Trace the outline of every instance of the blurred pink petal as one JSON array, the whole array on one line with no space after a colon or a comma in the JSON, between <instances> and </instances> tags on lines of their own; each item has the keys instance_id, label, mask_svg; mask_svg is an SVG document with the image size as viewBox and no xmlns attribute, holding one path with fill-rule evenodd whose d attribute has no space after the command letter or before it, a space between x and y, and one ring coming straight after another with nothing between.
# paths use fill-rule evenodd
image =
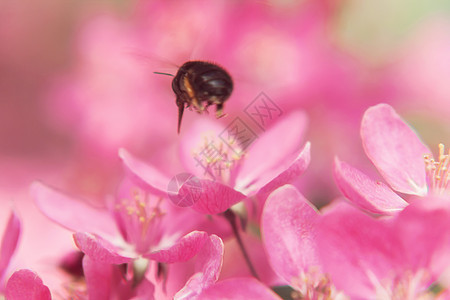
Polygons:
<instances>
[{"instance_id":1,"label":"blurred pink petal","mask_svg":"<svg viewBox=\"0 0 450 300\"><path fill-rule=\"evenodd\" d=\"M427 186L424 159L424 155L432 152L422 143L416 134L398 115L391 106L384 104L379 104L368 109L364 114L361 126L361 134L363 145L367 155L394 190L404 193L413 194L423 196L427 194Z\"/></svg>"},{"instance_id":2,"label":"blurred pink petal","mask_svg":"<svg viewBox=\"0 0 450 300\"><path fill-rule=\"evenodd\" d=\"M145 163L136 158L125 149L119 149L119 156L122 160L124 164L129 170L132 174L134 174L139 181L145 183L149 188L151 192L161 196L167 197L167 188L170 178L159 171L151 165Z\"/></svg>"},{"instance_id":3,"label":"blurred pink petal","mask_svg":"<svg viewBox=\"0 0 450 300\"><path fill-rule=\"evenodd\" d=\"M336 156L334 166L334 176L337 184L342 193L357 207L375 214L393 214L396 212L401 210L409 204L390 189L390 188L381 182L376 182L372 180L366 175L358 170L343 162L341 162Z\"/></svg>"},{"instance_id":4,"label":"blurred pink petal","mask_svg":"<svg viewBox=\"0 0 450 300\"><path fill-rule=\"evenodd\" d=\"M17 215L14 211L12 211L9 218L8 222L3 235L2 240L0 247L0 282L10 262L11 258L16 250L21 232L21 224L20 220Z\"/></svg>"},{"instance_id":5,"label":"blurred pink petal","mask_svg":"<svg viewBox=\"0 0 450 300\"><path fill-rule=\"evenodd\" d=\"M9 279L6 285L6 289L5 293L6 299L11 300L44 300L51 299L51 296L49 288L43 284L42 280L40 279L38 275L31 271L26 269L21 269L23 270L16 271Z\"/></svg>"},{"instance_id":6,"label":"blurred pink petal","mask_svg":"<svg viewBox=\"0 0 450 300\"><path fill-rule=\"evenodd\" d=\"M316 235L316 223L319 217L318 213L298 191L292 185L286 185L279 188L271 194L267 200L263 211L262 220L262 235L267 252L273 269L289 284L293 284L292 279L297 277L310 266L319 266L317 254Z\"/></svg>"},{"instance_id":7,"label":"blurred pink petal","mask_svg":"<svg viewBox=\"0 0 450 300\"><path fill-rule=\"evenodd\" d=\"M179 195L189 194L196 201L192 207L195 210L201 213L208 214L215 214L222 213L233 205L243 200L246 196L230 187L215 181L206 179L198 181L202 184L200 189L196 186L187 184L183 184L179 191Z\"/></svg>"},{"instance_id":8,"label":"blurred pink petal","mask_svg":"<svg viewBox=\"0 0 450 300\"><path fill-rule=\"evenodd\" d=\"M30 192L40 210L49 218L60 225L70 230L74 231L91 232L97 234L109 234L113 235L118 234L117 227L114 221L109 214L105 213L105 209L98 209L80 201L76 200L45 185L39 182L35 182L31 185Z\"/></svg>"},{"instance_id":9,"label":"blurred pink petal","mask_svg":"<svg viewBox=\"0 0 450 300\"><path fill-rule=\"evenodd\" d=\"M167 249L156 251L148 254L144 254L143 256L150 259L165 263L170 263L187 261L197 254L203 246L205 242L208 238L208 233L199 231L195 231L188 234L183 237L174 245Z\"/></svg>"},{"instance_id":10,"label":"blurred pink petal","mask_svg":"<svg viewBox=\"0 0 450 300\"><path fill-rule=\"evenodd\" d=\"M103 238L86 233L78 232L73 235L75 243L79 249L94 260L105 263L114 264L120 264L129 262L133 259L131 257L123 256L119 254L120 249L116 247Z\"/></svg>"},{"instance_id":11,"label":"blurred pink petal","mask_svg":"<svg viewBox=\"0 0 450 300\"><path fill-rule=\"evenodd\" d=\"M222 267L224 247L222 240L217 235L211 235L201 250L197 255L197 259L195 268L196 272L188 281L184 287L175 295L174 299L194 299L205 289L214 284L218 278Z\"/></svg>"},{"instance_id":12,"label":"blurred pink petal","mask_svg":"<svg viewBox=\"0 0 450 300\"><path fill-rule=\"evenodd\" d=\"M197 299L207 300L222 299L268 299L282 299L270 289L260 282L253 278L232 278L234 279L229 279L219 282L205 290Z\"/></svg>"}]
</instances>

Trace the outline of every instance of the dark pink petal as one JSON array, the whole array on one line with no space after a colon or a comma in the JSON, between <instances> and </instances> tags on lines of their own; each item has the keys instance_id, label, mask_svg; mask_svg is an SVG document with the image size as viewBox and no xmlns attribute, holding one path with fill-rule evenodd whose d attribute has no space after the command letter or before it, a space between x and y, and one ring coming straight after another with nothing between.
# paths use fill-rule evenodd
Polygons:
<instances>
[{"instance_id":1,"label":"dark pink petal","mask_svg":"<svg viewBox=\"0 0 450 300\"><path fill-rule=\"evenodd\" d=\"M265 184L258 193L258 198L262 199L266 199L268 195L275 189L291 182L305 171L309 165L310 161L310 144L308 141L298 154L293 161L286 160L280 167L281 171L282 172L278 173L278 175ZM262 178L266 177L263 174L261 177Z\"/></svg>"},{"instance_id":2,"label":"dark pink petal","mask_svg":"<svg viewBox=\"0 0 450 300\"><path fill-rule=\"evenodd\" d=\"M136 178L140 182L144 183L148 187L150 191L156 195L166 197L167 195L167 189L170 179L170 178L162 173L151 165L144 162L135 157L126 150L124 149L119 149L119 156L122 160L125 166Z\"/></svg>"},{"instance_id":3,"label":"dark pink petal","mask_svg":"<svg viewBox=\"0 0 450 300\"><path fill-rule=\"evenodd\" d=\"M49 288L43 284L42 280L40 279L38 275L31 271L26 269L22 269L13 273L9 279L6 285L5 295L7 300L44 300L51 299L51 294Z\"/></svg>"},{"instance_id":4,"label":"dark pink petal","mask_svg":"<svg viewBox=\"0 0 450 300\"><path fill-rule=\"evenodd\" d=\"M89 299L93 299L106 300L110 299L112 287L113 265L107 263L96 261L92 259L86 254L83 259L83 267Z\"/></svg>"},{"instance_id":5,"label":"dark pink petal","mask_svg":"<svg viewBox=\"0 0 450 300\"><path fill-rule=\"evenodd\" d=\"M222 240L217 235L211 235L207 242L206 241L204 246L198 254L195 268L196 272L188 281L184 287L175 295L175 299L187 299L194 298L204 290L214 284L218 278L222 267L224 247Z\"/></svg>"},{"instance_id":6,"label":"dark pink petal","mask_svg":"<svg viewBox=\"0 0 450 300\"><path fill-rule=\"evenodd\" d=\"M230 187L215 181L204 179L203 180L199 179L198 181L199 185L185 184L182 185L178 193L179 197L184 197L187 195L192 198L193 205L191 207L198 212L206 214L215 214L222 213L233 205L243 200L246 196ZM202 188L198 188L200 184Z\"/></svg>"},{"instance_id":7,"label":"dark pink petal","mask_svg":"<svg viewBox=\"0 0 450 300\"><path fill-rule=\"evenodd\" d=\"M398 262L402 261L404 254L409 249L404 249L395 237L390 220L376 219L345 203L342 203L321 217L317 225L317 247L324 273L329 274L337 289L356 299L362 299L375 298L375 290L377 285L384 282L383 280L390 280L393 274L398 274L399 268Z\"/></svg>"},{"instance_id":8,"label":"dark pink petal","mask_svg":"<svg viewBox=\"0 0 450 300\"><path fill-rule=\"evenodd\" d=\"M286 166L286 157L290 157L299 151L306 127L307 118L304 112L297 111L285 117L269 130L260 136L258 138L250 148L244 159L242 166L236 180L239 190L245 193L251 190L257 190L278 175L292 163L292 159ZM264 175L268 176L263 181L259 178ZM284 165L284 169L280 170L280 165Z\"/></svg>"},{"instance_id":9,"label":"dark pink petal","mask_svg":"<svg viewBox=\"0 0 450 300\"><path fill-rule=\"evenodd\" d=\"M226 299L234 300L235 299L282 299L270 289L260 282L253 278L232 278L217 283L204 291L197 299L205 300Z\"/></svg>"},{"instance_id":10,"label":"dark pink petal","mask_svg":"<svg viewBox=\"0 0 450 300\"><path fill-rule=\"evenodd\" d=\"M106 209L98 209L80 201L78 201L43 184L35 181L31 186L30 190L31 194L40 210L49 218L67 229L74 231L85 231L97 234L103 234L118 235L116 224Z\"/></svg>"},{"instance_id":11,"label":"dark pink petal","mask_svg":"<svg viewBox=\"0 0 450 300\"><path fill-rule=\"evenodd\" d=\"M302 195L298 192L296 188L290 185L286 185L274 191L268 198L265 205L262 216L262 237L272 266L275 271L290 284L292 278L297 277L310 266L319 266L317 254L316 237L316 226L319 216L317 212Z\"/></svg>"},{"instance_id":12,"label":"dark pink petal","mask_svg":"<svg viewBox=\"0 0 450 300\"><path fill-rule=\"evenodd\" d=\"M19 219L16 213L12 211L5 230L3 236L1 244L0 253L0 280L1 280L9 264L10 260L14 253L16 249L21 231L21 224Z\"/></svg>"},{"instance_id":13,"label":"dark pink petal","mask_svg":"<svg viewBox=\"0 0 450 300\"><path fill-rule=\"evenodd\" d=\"M391 215L401 210L409 204L400 197L387 186L381 182L376 182L372 180L366 175L360 171L341 161L337 158L335 158L334 169L334 176L337 184L342 193L357 207L372 213L378 214Z\"/></svg>"},{"instance_id":14,"label":"dark pink petal","mask_svg":"<svg viewBox=\"0 0 450 300\"><path fill-rule=\"evenodd\" d=\"M425 154L431 154L430 150L424 145L413 130L398 115L392 107L386 104L379 104L368 109L364 114L361 126L361 135L365 151L367 155L385 179L391 186L395 190L403 193L414 194L422 196L427 193L427 188L424 157Z\"/></svg>"},{"instance_id":15,"label":"dark pink petal","mask_svg":"<svg viewBox=\"0 0 450 300\"><path fill-rule=\"evenodd\" d=\"M156 251L142 256L159 262L168 263L183 262L188 260L195 256L203 247L205 242L208 238L208 234L205 232L197 231L193 231L180 239L176 244L171 247L167 249Z\"/></svg>"},{"instance_id":16,"label":"dark pink petal","mask_svg":"<svg viewBox=\"0 0 450 300\"><path fill-rule=\"evenodd\" d=\"M133 259L130 257L124 256L119 254L120 249L116 247L100 237L85 233L78 232L73 235L75 243L80 250L84 253L89 256L94 260L99 262L111 264L118 264L127 263Z\"/></svg>"}]
</instances>

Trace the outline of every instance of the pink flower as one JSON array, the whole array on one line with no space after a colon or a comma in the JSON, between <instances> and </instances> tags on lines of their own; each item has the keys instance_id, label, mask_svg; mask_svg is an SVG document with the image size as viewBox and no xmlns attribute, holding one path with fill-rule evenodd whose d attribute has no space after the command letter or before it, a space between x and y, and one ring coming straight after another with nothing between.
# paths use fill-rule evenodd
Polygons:
<instances>
[{"instance_id":1,"label":"pink flower","mask_svg":"<svg viewBox=\"0 0 450 300\"><path fill-rule=\"evenodd\" d=\"M263 200L273 190L279 186L291 181L304 172L310 162L309 143L300 148L300 142L305 127L306 117L301 112L295 112L286 117L258 138L249 146L248 142L253 136L244 136L244 140L240 139L230 131L209 120L199 120L182 138L180 150L182 159L185 169L198 177L198 184L182 184L177 192L179 197L190 195L195 198L192 208L199 212L207 214L217 214L223 212L234 204L248 197L254 196ZM170 178L155 168L140 161L125 150L121 150L119 154L127 168L145 183L151 191L160 195L165 195Z\"/></svg>"},{"instance_id":2,"label":"pink flower","mask_svg":"<svg viewBox=\"0 0 450 300\"><path fill-rule=\"evenodd\" d=\"M264 208L262 230L264 241L273 267L278 274L302 296L312 300L319 296L327 298L343 297L339 290L354 299L420 299L433 296L432 286L448 268L450 261L450 211L446 202L440 198L427 197L427 201L416 201L392 218L376 219L343 202L325 210L324 214L319 214L295 188L287 185L276 190L269 197Z\"/></svg>"},{"instance_id":3,"label":"pink flower","mask_svg":"<svg viewBox=\"0 0 450 300\"><path fill-rule=\"evenodd\" d=\"M21 231L21 224L19 219L16 213L12 211L10 216L2 238L0 248L0 283L2 283L2 280L6 272L11 259L17 247L19 238ZM0 284L0 292L3 288L3 285L4 284Z\"/></svg>"},{"instance_id":4,"label":"pink flower","mask_svg":"<svg viewBox=\"0 0 450 300\"><path fill-rule=\"evenodd\" d=\"M360 171L341 161L337 158L335 159L334 174L337 184L344 195L356 206L369 212L377 214L392 214L406 207L408 203L393 191L412 195L423 196L437 194L448 196L449 190L449 173L448 168L450 157L444 153L444 146L439 144L439 157L435 160L430 151L417 136L415 132L398 116L392 107L386 104L380 104L370 108L365 112L361 126L361 135L364 148L367 155L391 188L380 182L376 182Z\"/></svg>"},{"instance_id":5,"label":"pink flower","mask_svg":"<svg viewBox=\"0 0 450 300\"><path fill-rule=\"evenodd\" d=\"M130 187L129 182L125 181L116 198L110 200L108 209L101 209L93 207L69 197L40 183L34 183L31 188L31 193L42 212L48 217L59 224L75 232L74 237L75 242L79 249L92 259L95 263L104 264L104 268L110 268L109 265L115 265L127 263L138 264L137 258L144 258L144 269L133 275L140 277L147 271L148 260L152 260L162 263L172 263L190 260L200 250L208 239L208 233L199 231L193 231L186 235L180 229L182 222L185 226L183 230L189 231L190 224L183 216L174 213L171 204L160 198L152 196L135 186ZM109 270L105 276L111 276Z\"/></svg>"},{"instance_id":6,"label":"pink flower","mask_svg":"<svg viewBox=\"0 0 450 300\"><path fill-rule=\"evenodd\" d=\"M439 198L427 197L426 201L415 201L393 218L383 219L375 219L348 205L342 205L336 209L324 215L317 227L317 243L318 254L321 259L324 272L328 273L336 286L344 291L353 298L402 299L435 299L436 295L432 287L450 264L450 211L446 202ZM440 286L444 291L447 287Z\"/></svg>"}]
</instances>

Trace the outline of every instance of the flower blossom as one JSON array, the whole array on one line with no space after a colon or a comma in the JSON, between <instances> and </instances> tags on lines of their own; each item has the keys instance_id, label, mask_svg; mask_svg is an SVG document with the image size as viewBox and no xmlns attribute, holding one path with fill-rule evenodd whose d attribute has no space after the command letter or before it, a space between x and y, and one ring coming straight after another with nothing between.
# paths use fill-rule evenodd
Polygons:
<instances>
[{"instance_id":1,"label":"flower blossom","mask_svg":"<svg viewBox=\"0 0 450 300\"><path fill-rule=\"evenodd\" d=\"M86 254L83 260L83 267L87 281L89 295L96 289L96 293L104 294L111 293L115 285L103 285L104 289L99 288L98 284L89 284L89 280L98 280L98 276L105 278L99 282L107 281L112 283L117 276L111 265L131 264L135 271L130 280L140 281L147 271L150 261L168 264L187 261L196 255L203 247L209 238L207 232L193 231L183 236L189 225L183 216L177 214L171 209L172 205L163 199L149 194L125 180L122 185L116 197L108 201L108 207L104 209L95 208L74 199L40 183L34 183L31 188L31 193L42 212L51 219L64 227L74 231L74 240L79 249ZM144 290L154 290L148 286L152 284L144 279Z\"/></svg>"},{"instance_id":2,"label":"flower blossom","mask_svg":"<svg viewBox=\"0 0 450 300\"><path fill-rule=\"evenodd\" d=\"M276 190L269 197L264 208L262 229L264 240L272 265L279 275L296 290L296 295L308 299L344 299L344 293L353 299L433 299L447 295L446 287L441 286L437 293L433 287L438 286L439 278L447 269L450 262L449 248L450 244L450 211L444 199L437 197L427 197L427 201L416 201L391 218L376 219L343 202L326 209L324 213L318 213L294 187L287 185Z\"/></svg>"},{"instance_id":3,"label":"flower blossom","mask_svg":"<svg viewBox=\"0 0 450 300\"><path fill-rule=\"evenodd\" d=\"M450 155L445 153L443 144L439 144L439 156L434 158L427 146L423 144L416 134L397 114L392 107L386 104L379 104L368 109L364 114L361 126L361 136L365 152L390 187L379 181L375 182L362 172L335 158L334 174L337 184L344 195L356 206L369 212L377 214L392 214L406 207L409 203L393 191L416 196L437 195L448 197L450 191L449 172Z\"/></svg>"},{"instance_id":4,"label":"flower blossom","mask_svg":"<svg viewBox=\"0 0 450 300\"><path fill-rule=\"evenodd\" d=\"M180 150L183 164L186 170L197 176L198 185L186 184L181 185L178 191L178 196L190 195L196 199L191 208L199 212L207 214L217 214L223 212L239 201L252 196L263 200L273 190L279 186L291 181L304 172L310 162L310 144L306 143L302 148L299 143L303 135L306 119L305 115L300 112L295 112L280 121L273 127L259 137L250 145L250 137L246 136L244 141L225 128L211 121L199 120L182 138ZM123 149L119 154L127 168L145 183L152 192L161 195L167 194L167 188L170 178L152 166L142 162Z\"/></svg>"}]
</instances>

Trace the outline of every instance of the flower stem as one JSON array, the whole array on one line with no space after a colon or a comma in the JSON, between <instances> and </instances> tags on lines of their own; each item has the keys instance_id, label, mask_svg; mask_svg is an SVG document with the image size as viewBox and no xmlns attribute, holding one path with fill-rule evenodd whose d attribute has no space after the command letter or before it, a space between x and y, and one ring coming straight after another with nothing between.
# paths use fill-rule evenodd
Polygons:
<instances>
[{"instance_id":1,"label":"flower stem","mask_svg":"<svg viewBox=\"0 0 450 300\"><path fill-rule=\"evenodd\" d=\"M259 278L246 250L239 233L239 230L237 226L236 217L234 213L230 208L223 213L223 216L227 219L230 224L235 237L238 243L240 249L248 266L251 273L256 279L260 279Z\"/></svg>"}]
</instances>

